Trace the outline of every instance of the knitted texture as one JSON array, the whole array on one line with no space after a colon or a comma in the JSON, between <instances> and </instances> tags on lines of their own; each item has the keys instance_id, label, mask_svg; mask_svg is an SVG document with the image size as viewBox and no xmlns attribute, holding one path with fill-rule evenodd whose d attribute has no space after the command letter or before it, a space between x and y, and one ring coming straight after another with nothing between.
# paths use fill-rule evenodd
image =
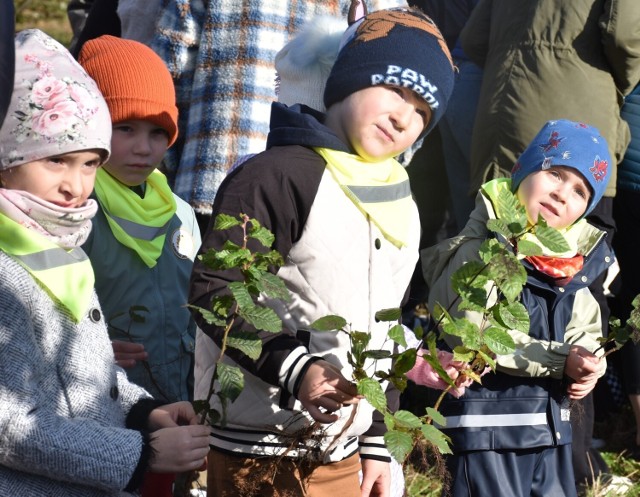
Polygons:
<instances>
[{"instance_id":1,"label":"knitted texture","mask_svg":"<svg viewBox=\"0 0 640 497\"><path fill-rule=\"evenodd\" d=\"M443 115L453 88L454 76L452 59L443 37L431 19L420 11L408 9L389 9L371 13L348 29L343 40L343 47L339 53L326 85L324 101L327 108L360 90L377 85L389 85L410 88L427 102L432 112L432 117L423 134L428 133Z\"/></svg>"},{"instance_id":2,"label":"knitted texture","mask_svg":"<svg viewBox=\"0 0 640 497\"><path fill-rule=\"evenodd\" d=\"M346 19L329 16L320 16L313 19L302 28L300 32L277 53L275 59L275 68L277 72L277 81L276 90L278 101L288 106L300 103L321 111L325 110L323 98L326 82L337 55L342 35L347 27Z\"/></svg>"},{"instance_id":3,"label":"knitted texture","mask_svg":"<svg viewBox=\"0 0 640 497\"><path fill-rule=\"evenodd\" d=\"M41 31L32 29L20 32L15 39L15 74L13 91L5 120L0 129L0 170L49 157L89 149L102 149L104 161L110 153L111 121L107 106L95 83L64 47Z\"/></svg>"},{"instance_id":4,"label":"knitted texture","mask_svg":"<svg viewBox=\"0 0 640 497\"><path fill-rule=\"evenodd\" d=\"M79 55L79 62L95 80L104 96L110 110L113 123L131 120L140 120L149 121L165 129L169 136L169 146L175 142L178 132L177 122L178 112L173 81L165 64L155 52L145 45L136 41L123 39L107 35L86 42Z\"/></svg>"},{"instance_id":5,"label":"knitted texture","mask_svg":"<svg viewBox=\"0 0 640 497\"><path fill-rule=\"evenodd\" d=\"M583 123L566 120L553 120L546 123L521 155L511 171L512 191L517 191L519 185L526 176L535 172L548 169L553 166L563 166L570 167L581 173L591 187L593 193L589 200L585 215L592 211L604 193L611 174L612 164L607 142L598 129Z\"/></svg>"}]
</instances>

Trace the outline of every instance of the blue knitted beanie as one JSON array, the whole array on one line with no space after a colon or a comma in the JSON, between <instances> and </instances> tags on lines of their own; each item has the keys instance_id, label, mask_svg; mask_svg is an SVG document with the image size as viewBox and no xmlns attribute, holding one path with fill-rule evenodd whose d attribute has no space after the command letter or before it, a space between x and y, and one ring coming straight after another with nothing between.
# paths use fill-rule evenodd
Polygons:
<instances>
[{"instance_id":1,"label":"blue knitted beanie","mask_svg":"<svg viewBox=\"0 0 640 497\"><path fill-rule=\"evenodd\" d=\"M584 216L591 212L604 193L611 173L611 160L606 140L596 128L586 124L567 120L555 120L547 122L521 155L511 171L512 191L515 192L522 181L529 174L555 166L571 167L581 173L589 184L593 193L590 199Z\"/></svg>"},{"instance_id":2,"label":"blue knitted beanie","mask_svg":"<svg viewBox=\"0 0 640 497\"><path fill-rule=\"evenodd\" d=\"M408 87L421 96L428 104L432 112L431 119L421 136L425 136L436 124L443 115L453 88L454 78L453 65L449 51L439 30L430 18L418 10L399 8L374 11L348 28L344 35L341 49L327 81L324 96L324 103L327 108L357 91L380 84Z\"/></svg>"}]
</instances>

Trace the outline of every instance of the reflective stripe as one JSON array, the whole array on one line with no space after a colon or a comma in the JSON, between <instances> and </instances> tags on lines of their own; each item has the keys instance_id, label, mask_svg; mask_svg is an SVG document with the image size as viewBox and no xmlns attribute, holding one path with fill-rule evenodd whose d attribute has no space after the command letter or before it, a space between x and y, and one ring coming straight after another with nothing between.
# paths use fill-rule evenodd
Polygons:
<instances>
[{"instance_id":1,"label":"reflective stripe","mask_svg":"<svg viewBox=\"0 0 640 497\"><path fill-rule=\"evenodd\" d=\"M498 427L505 426L523 426L546 425L547 421L546 413L537 413L533 414L512 414L490 415L467 415L446 417L446 424L443 428L480 427L487 427L494 426Z\"/></svg>"},{"instance_id":2,"label":"reflective stripe","mask_svg":"<svg viewBox=\"0 0 640 497\"><path fill-rule=\"evenodd\" d=\"M59 248L53 248L30 254L18 255L11 255L33 271L42 271L56 268L87 261L88 257L82 249L76 248L68 252Z\"/></svg>"},{"instance_id":3,"label":"reflective stripe","mask_svg":"<svg viewBox=\"0 0 640 497\"><path fill-rule=\"evenodd\" d=\"M124 230L126 234L134 238L147 241L151 241L167 232L171 219L161 227L157 227L147 226L109 214L109 217L113 220Z\"/></svg>"},{"instance_id":4,"label":"reflective stripe","mask_svg":"<svg viewBox=\"0 0 640 497\"><path fill-rule=\"evenodd\" d=\"M403 198L410 197L411 193L409 179L397 184L378 186L361 186L345 185L358 199L360 201L364 203L375 203L395 201Z\"/></svg>"}]
</instances>

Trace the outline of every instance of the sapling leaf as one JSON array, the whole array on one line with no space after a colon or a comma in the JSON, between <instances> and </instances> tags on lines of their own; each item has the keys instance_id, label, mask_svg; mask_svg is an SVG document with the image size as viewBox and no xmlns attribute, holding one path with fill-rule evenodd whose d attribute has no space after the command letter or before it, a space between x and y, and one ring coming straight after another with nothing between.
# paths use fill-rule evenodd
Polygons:
<instances>
[{"instance_id":1,"label":"sapling leaf","mask_svg":"<svg viewBox=\"0 0 640 497\"><path fill-rule=\"evenodd\" d=\"M287 302L291 301L291 296L283 281L276 275L267 272L262 275L262 277L256 284L257 289L268 297L278 299Z\"/></svg>"},{"instance_id":2,"label":"sapling leaf","mask_svg":"<svg viewBox=\"0 0 640 497\"><path fill-rule=\"evenodd\" d=\"M269 332L276 333L280 332L282 329L282 321L272 309L255 306L252 307L238 310L238 314L257 329Z\"/></svg>"},{"instance_id":3,"label":"sapling leaf","mask_svg":"<svg viewBox=\"0 0 640 497\"><path fill-rule=\"evenodd\" d=\"M410 348L397 355L393 365L393 369L394 373L398 376L402 375L411 370L414 365L416 361L417 353L416 349Z\"/></svg>"},{"instance_id":4,"label":"sapling leaf","mask_svg":"<svg viewBox=\"0 0 640 497\"><path fill-rule=\"evenodd\" d=\"M517 244L517 250L519 255L526 256L538 256L544 254L540 246L530 241L521 239Z\"/></svg>"},{"instance_id":5,"label":"sapling leaf","mask_svg":"<svg viewBox=\"0 0 640 497\"><path fill-rule=\"evenodd\" d=\"M196 306L190 305L186 306L197 311L198 311L207 324L223 327L226 325L226 320L217 316L217 315L210 311L204 308Z\"/></svg>"},{"instance_id":6,"label":"sapling leaf","mask_svg":"<svg viewBox=\"0 0 640 497\"><path fill-rule=\"evenodd\" d=\"M404 461L412 449L414 444L413 437L411 434L395 430L389 430L384 435L385 444L387 448L396 461L400 462Z\"/></svg>"},{"instance_id":7,"label":"sapling leaf","mask_svg":"<svg viewBox=\"0 0 640 497\"><path fill-rule=\"evenodd\" d=\"M526 270L513 254L506 252L496 255L488 266L488 277L495 282L499 289L507 300L511 302L515 301L519 297L526 282L527 276Z\"/></svg>"},{"instance_id":8,"label":"sapling leaf","mask_svg":"<svg viewBox=\"0 0 640 497\"><path fill-rule=\"evenodd\" d=\"M482 337L478 325L465 318L460 318L447 323L443 327L445 333L459 337L464 344L469 348L477 350L482 344Z\"/></svg>"},{"instance_id":9,"label":"sapling leaf","mask_svg":"<svg viewBox=\"0 0 640 497\"><path fill-rule=\"evenodd\" d=\"M351 349L357 362L360 359L369 343L371 339L371 335L368 333L356 331L353 331L349 334L351 342Z\"/></svg>"},{"instance_id":10,"label":"sapling leaf","mask_svg":"<svg viewBox=\"0 0 640 497\"><path fill-rule=\"evenodd\" d=\"M245 331L236 331L229 334L227 338L227 346L233 348L240 350L244 354L256 361L260 356L262 349L262 342L256 333Z\"/></svg>"},{"instance_id":11,"label":"sapling leaf","mask_svg":"<svg viewBox=\"0 0 640 497\"><path fill-rule=\"evenodd\" d=\"M487 228L491 231L499 234L503 236L504 238L509 239L512 237L512 233L508 225L504 220L500 219L491 219L487 221Z\"/></svg>"},{"instance_id":12,"label":"sapling leaf","mask_svg":"<svg viewBox=\"0 0 640 497\"><path fill-rule=\"evenodd\" d=\"M261 226L257 227L253 226L248 232L249 237L255 239L261 243L265 247L270 248L273 244L275 240L275 236L267 229Z\"/></svg>"},{"instance_id":13,"label":"sapling leaf","mask_svg":"<svg viewBox=\"0 0 640 497\"><path fill-rule=\"evenodd\" d=\"M426 413L432 421L436 424L440 426L445 426L446 422L446 420L444 416L438 411L435 408L431 407L427 407L426 409Z\"/></svg>"},{"instance_id":14,"label":"sapling leaf","mask_svg":"<svg viewBox=\"0 0 640 497\"><path fill-rule=\"evenodd\" d=\"M357 388L358 394L363 395L370 405L380 412L384 412L387 407L387 400L383 390L379 382L371 378L365 378L357 381Z\"/></svg>"},{"instance_id":15,"label":"sapling leaf","mask_svg":"<svg viewBox=\"0 0 640 497\"><path fill-rule=\"evenodd\" d=\"M416 429L421 427L422 423L419 417L409 411L405 410L398 410L392 415L395 419L396 423L396 427L408 429Z\"/></svg>"},{"instance_id":16,"label":"sapling leaf","mask_svg":"<svg viewBox=\"0 0 640 497\"><path fill-rule=\"evenodd\" d=\"M496 362L494 358L485 353L481 350L479 350L478 353L479 355L484 361L487 364L491 367L491 369L495 371L496 367ZM515 352L515 347L514 350Z\"/></svg>"},{"instance_id":17,"label":"sapling leaf","mask_svg":"<svg viewBox=\"0 0 640 497\"><path fill-rule=\"evenodd\" d=\"M457 361L468 363L472 362L478 349L472 350L465 346L462 345L454 347L453 352L454 356L454 360Z\"/></svg>"},{"instance_id":18,"label":"sapling leaf","mask_svg":"<svg viewBox=\"0 0 640 497\"><path fill-rule=\"evenodd\" d=\"M375 318L377 322L393 322L397 321L401 318L402 312L401 308L389 308L380 310L375 313Z\"/></svg>"},{"instance_id":19,"label":"sapling leaf","mask_svg":"<svg viewBox=\"0 0 640 497\"><path fill-rule=\"evenodd\" d=\"M484 265L488 264L495 255L504 252L505 248L499 241L494 238L489 238L482 243L479 249L479 255L483 264L481 269L484 268ZM477 264L480 261L476 261Z\"/></svg>"},{"instance_id":20,"label":"sapling leaf","mask_svg":"<svg viewBox=\"0 0 640 497\"><path fill-rule=\"evenodd\" d=\"M498 323L509 329L515 329L527 334L529 333L530 321L528 311L521 302L507 302L501 301L492 307L493 316L497 323Z\"/></svg>"},{"instance_id":21,"label":"sapling leaf","mask_svg":"<svg viewBox=\"0 0 640 497\"><path fill-rule=\"evenodd\" d=\"M242 220L232 216L223 213L219 213L216 217L214 221L214 230L225 230L229 229L233 227L242 225Z\"/></svg>"},{"instance_id":22,"label":"sapling leaf","mask_svg":"<svg viewBox=\"0 0 640 497\"><path fill-rule=\"evenodd\" d=\"M255 306L254 300L243 282L235 281L228 284L228 288L236 301L240 309L247 309Z\"/></svg>"},{"instance_id":23,"label":"sapling leaf","mask_svg":"<svg viewBox=\"0 0 640 497\"><path fill-rule=\"evenodd\" d=\"M449 385L454 386L454 382L447 373L439 361L437 355L437 350L434 343L432 346L430 343L429 350L429 354L424 354L421 356L416 357L416 363L420 364L418 361L426 361L437 374L443 380Z\"/></svg>"},{"instance_id":24,"label":"sapling leaf","mask_svg":"<svg viewBox=\"0 0 640 497\"><path fill-rule=\"evenodd\" d=\"M221 362L216 365L217 369L217 375L220 386L220 396L225 398L232 402L235 401L242 391L244 387L244 377L242 371L238 367L229 365L225 363Z\"/></svg>"},{"instance_id":25,"label":"sapling leaf","mask_svg":"<svg viewBox=\"0 0 640 497\"><path fill-rule=\"evenodd\" d=\"M387 350L377 349L379 350L366 350L362 353L362 357L366 359L380 360L390 358L392 354Z\"/></svg>"},{"instance_id":26,"label":"sapling leaf","mask_svg":"<svg viewBox=\"0 0 640 497\"><path fill-rule=\"evenodd\" d=\"M405 334L405 328L401 325L398 324L391 327L388 333L389 338L402 347L406 348L407 346Z\"/></svg>"},{"instance_id":27,"label":"sapling leaf","mask_svg":"<svg viewBox=\"0 0 640 497\"><path fill-rule=\"evenodd\" d=\"M493 326L491 326L484 330L484 343L491 351L498 355L503 355L513 353L515 350L515 344L511 336L505 331Z\"/></svg>"},{"instance_id":28,"label":"sapling leaf","mask_svg":"<svg viewBox=\"0 0 640 497\"><path fill-rule=\"evenodd\" d=\"M334 331L343 330L347 325L347 321L343 317L334 315L327 315L311 323L310 328L316 331Z\"/></svg>"},{"instance_id":29,"label":"sapling leaf","mask_svg":"<svg viewBox=\"0 0 640 497\"><path fill-rule=\"evenodd\" d=\"M546 247L553 252L560 253L568 251L570 247L563 235L557 230L546 225L546 223L536 225L535 233L538 240Z\"/></svg>"},{"instance_id":30,"label":"sapling leaf","mask_svg":"<svg viewBox=\"0 0 640 497\"><path fill-rule=\"evenodd\" d=\"M426 441L435 446L438 451L442 454L451 454L452 452L450 445L450 438L445 435L444 433L434 426L430 424L422 424L421 431Z\"/></svg>"}]
</instances>

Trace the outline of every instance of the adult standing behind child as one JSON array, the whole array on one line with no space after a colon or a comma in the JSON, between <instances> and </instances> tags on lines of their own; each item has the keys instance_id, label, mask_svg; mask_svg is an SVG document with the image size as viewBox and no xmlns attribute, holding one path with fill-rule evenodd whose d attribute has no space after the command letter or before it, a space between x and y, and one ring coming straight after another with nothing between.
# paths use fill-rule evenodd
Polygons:
<instances>
[{"instance_id":1,"label":"adult standing behind child","mask_svg":"<svg viewBox=\"0 0 640 497\"><path fill-rule=\"evenodd\" d=\"M274 248L282 254L286 263L277 272L289 290L292 302L271 302L283 321L283 331L265 338L260 358L256 362L234 350L227 350L225 359L239 365L245 372L245 387L237 400L227 407L228 425L211 427L208 492L210 496L236 495L243 479L273 465L257 489L259 495L281 495L289 491L312 496L329 495L354 496L389 495L389 455L383 442L384 424L366 401L358 399L347 358L350 347L346 335L305 331L313 320L330 313L344 316L355 329L371 331L371 347L390 350L386 324L374 322L376 310L400 306L415 266L419 235L419 218L404 169L394 158L431 130L444 112L453 82L453 66L443 38L431 20L418 11L399 9L373 12L349 28L324 90L325 115L305 106L273 104L267 150L244 162L225 179L213 205L213 218L222 213L234 216L244 213L275 233ZM223 330L207 323L197 315L203 333L198 333L196 352L196 398L206 398L213 367L219 356ZM213 296L226 295L228 284L240 277L236 272L212 271L196 261L192 279L191 302L207 309ZM241 229L228 232L209 230L201 250L220 249L227 239L241 244ZM290 452L291 434L318 421L323 426L313 434L316 446L307 437ZM235 329L253 330L247 323L236 321ZM390 391L390 406L397 404L397 396ZM357 475L362 467L362 488ZM383 369L387 360L377 362ZM250 244L252 251L263 249Z\"/></svg>"},{"instance_id":2,"label":"adult standing behind child","mask_svg":"<svg viewBox=\"0 0 640 497\"><path fill-rule=\"evenodd\" d=\"M163 407L142 388L128 381L123 370L116 365L103 314L93 287L94 277L91 265L81 246L91 230L91 221L97 210L96 202L89 198L97 171L110 153L111 123L107 106L94 82L61 45L38 30L27 30L16 35L16 80L6 119L0 130L0 332L0 426L3 438L0 454L0 495L61 497L118 496L137 490L146 471L188 471L200 467L208 450L207 429L197 425L197 418L187 401Z\"/></svg>"},{"instance_id":3,"label":"adult standing behind child","mask_svg":"<svg viewBox=\"0 0 640 497\"><path fill-rule=\"evenodd\" d=\"M200 235L193 208L172 193L163 174L156 169L168 147L175 141L177 134L177 110L172 79L162 60L148 47L138 42L105 35L85 43L78 60L96 82L107 103L113 123L110 158L97 173L95 195L100 209L93 220L93 231L83 246L90 258L96 277L96 290L104 311L118 364L126 368L129 379L164 401L193 400L193 355L195 347L195 324L187 307L189 280L195 255L200 245ZM143 495L170 495L173 477L168 476L164 484L143 490ZM150 475L151 480L158 481L160 476Z\"/></svg>"},{"instance_id":4,"label":"adult standing behind child","mask_svg":"<svg viewBox=\"0 0 640 497\"><path fill-rule=\"evenodd\" d=\"M476 207L463 231L457 236L421 253L426 282L430 283L429 308L438 303L446 309L455 304L457 296L451 285L452 274L466 262L479 259L479 246L491 235L485 224L497 216L495 207L501 190L513 191L525 208L530 224L534 226L540 215L552 227L561 231L571 248L563 254L550 252L530 233L526 239L542 248L543 254L521 259L528 276L520 298L530 317L530 334L514 330L510 332L516 346L514 354L497 356L497 372L484 375L482 384L473 383L459 399L447 396L440 409L446 420L445 433L451 437L453 453L446 461L452 477L452 496L559 497L576 495L572 458L569 401L584 398L594 387L598 378L605 372L606 361L594 355L601 332L600 308L588 288L589 283L610 265L613 256L604 240L605 233L589 224L585 218L603 195L610 175L611 163L606 140L592 126L567 120L549 121L539 132L514 165L511 177L493 180L483 185L477 197ZM458 311L456 306L450 312L465 317L482 326L482 316L477 311ZM456 337L443 336L450 348L456 345Z\"/></svg>"}]
</instances>

